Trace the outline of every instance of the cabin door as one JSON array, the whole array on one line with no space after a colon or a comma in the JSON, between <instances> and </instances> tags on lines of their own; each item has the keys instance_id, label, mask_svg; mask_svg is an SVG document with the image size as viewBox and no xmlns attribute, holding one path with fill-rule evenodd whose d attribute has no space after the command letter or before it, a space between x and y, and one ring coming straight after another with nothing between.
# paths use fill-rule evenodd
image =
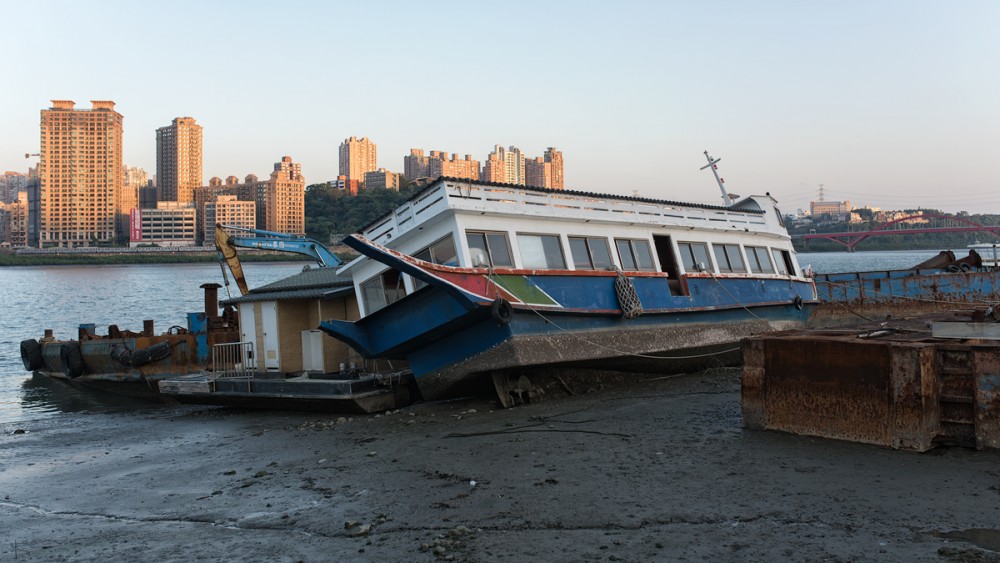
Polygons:
<instances>
[{"instance_id":1,"label":"cabin door","mask_svg":"<svg viewBox=\"0 0 1000 563\"><path fill-rule=\"evenodd\" d=\"M263 348L262 353L264 360L265 371L280 371L280 361L279 338L276 307L277 303L273 301L266 301L261 303L263 338Z\"/></svg>"},{"instance_id":2,"label":"cabin door","mask_svg":"<svg viewBox=\"0 0 1000 563\"><path fill-rule=\"evenodd\" d=\"M680 281L680 271L669 236L659 235L654 234L653 237L656 254L662 271L668 274L668 286L674 295L680 294L684 291Z\"/></svg>"},{"instance_id":3,"label":"cabin door","mask_svg":"<svg viewBox=\"0 0 1000 563\"><path fill-rule=\"evenodd\" d=\"M240 329L240 342L252 343L252 346L244 349L244 356L243 361L246 369L257 371L257 361L254 352L257 341L256 321L253 303L239 303Z\"/></svg>"}]
</instances>

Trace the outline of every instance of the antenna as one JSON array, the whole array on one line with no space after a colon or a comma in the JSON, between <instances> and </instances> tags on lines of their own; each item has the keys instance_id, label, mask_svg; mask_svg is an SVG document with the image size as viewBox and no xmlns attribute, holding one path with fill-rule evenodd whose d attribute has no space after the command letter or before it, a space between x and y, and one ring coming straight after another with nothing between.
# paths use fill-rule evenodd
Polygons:
<instances>
[{"instance_id":1,"label":"antenna","mask_svg":"<svg viewBox=\"0 0 1000 563\"><path fill-rule=\"evenodd\" d=\"M819 184L819 201L825 201L825 199L824 184Z\"/></svg>"},{"instance_id":2,"label":"antenna","mask_svg":"<svg viewBox=\"0 0 1000 563\"><path fill-rule=\"evenodd\" d=\"M732 206L732 202L724 186L724 179L720 178L717 171L717 163L721 161L721 158L716 159L710 156L707 150L704 153L708 162L708 164L700 168L700 171L710 167L720 188L725 207Z\"/></svg>"}]
</instances>

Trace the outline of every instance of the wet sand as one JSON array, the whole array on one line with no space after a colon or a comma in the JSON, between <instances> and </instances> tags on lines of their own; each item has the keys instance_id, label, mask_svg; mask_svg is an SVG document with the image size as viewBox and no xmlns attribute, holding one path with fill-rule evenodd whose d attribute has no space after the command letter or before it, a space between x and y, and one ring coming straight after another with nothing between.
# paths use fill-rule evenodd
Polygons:
<instances>
[{"instance_id":1,"label":"wet sand","mask_svg":"<svg viewBox=\"0 0 1000 563\"><path fill-rule=\"evenodd\" d=\"M210 408L177 407L112 414L73 414L0 428L0 560L35 561L369 561L672 561L677 560L1000 561L1000 495L1000 453L951 448L923 454L741 428L737 371L663 379L500 411L486 399L419 404L385 415L344 417L313 413L273 413Z\"/></svg>"}]
</instances>

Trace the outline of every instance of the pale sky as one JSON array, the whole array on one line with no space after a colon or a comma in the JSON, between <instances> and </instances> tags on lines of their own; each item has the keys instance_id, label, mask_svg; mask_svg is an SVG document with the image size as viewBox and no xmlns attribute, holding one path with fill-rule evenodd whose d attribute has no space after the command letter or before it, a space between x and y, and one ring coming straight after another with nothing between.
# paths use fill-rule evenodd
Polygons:
<instances>
[{"instance_id":1,"label":"pale sky","mask_svg":"<svg viewBox=\"0 0 1000 563\"><path fill-rule=\"evenodd\" d=\"M155 172L155 130L179 116L193 116L204 128L204 177L255 174L265 177L284 154L299 162L309 184L337 176L339 143L349 136L367 136L378 144L378 165L399 173L410 147L472 155L482 162L495 144L512 145L535 157L552 145L564 152L568 189L720 204L719 191L705 165L703 150L718 158L729 191L743 195L770 191L785 212L806 207L823 183L827 199L891 208L920 207L1000 213L1000 189L995 154L1000 148L1000 1L906 1L474 2L271 2L210 0L157 2L0 0L3 87L0 91L0 170L27 171L26 152L38 152L40 112L54 99L71 99L88 109L93 98L113 100L124 117L124 163Z\"/></svg>"}]
</instances>

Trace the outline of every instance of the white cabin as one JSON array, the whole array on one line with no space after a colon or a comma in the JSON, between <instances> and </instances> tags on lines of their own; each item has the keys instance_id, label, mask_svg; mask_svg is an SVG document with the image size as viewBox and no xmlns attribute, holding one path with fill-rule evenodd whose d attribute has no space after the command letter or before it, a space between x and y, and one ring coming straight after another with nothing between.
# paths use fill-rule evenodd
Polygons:
<instances>
[{"instance_id":1,"label":"white cabin","mask_svg":"<svg viewBox=\"0 0 1000 563\"><path fill-rule=\"evenodd\" d=\"M627 196L567 191L441 177L394 211L363 228L359 234L381 245L435 263L466 267L491 265L498 268L571 270L619 268L624 271L635 270L666 272L670 279L693 273L802 278L792 244L771 196L749 196L728 207L654 200ZM422 282L388 269L383 264L362 256L343 266L337 274L352 276L363 317L419 288Z\"/></svg>"}]
</instances>

